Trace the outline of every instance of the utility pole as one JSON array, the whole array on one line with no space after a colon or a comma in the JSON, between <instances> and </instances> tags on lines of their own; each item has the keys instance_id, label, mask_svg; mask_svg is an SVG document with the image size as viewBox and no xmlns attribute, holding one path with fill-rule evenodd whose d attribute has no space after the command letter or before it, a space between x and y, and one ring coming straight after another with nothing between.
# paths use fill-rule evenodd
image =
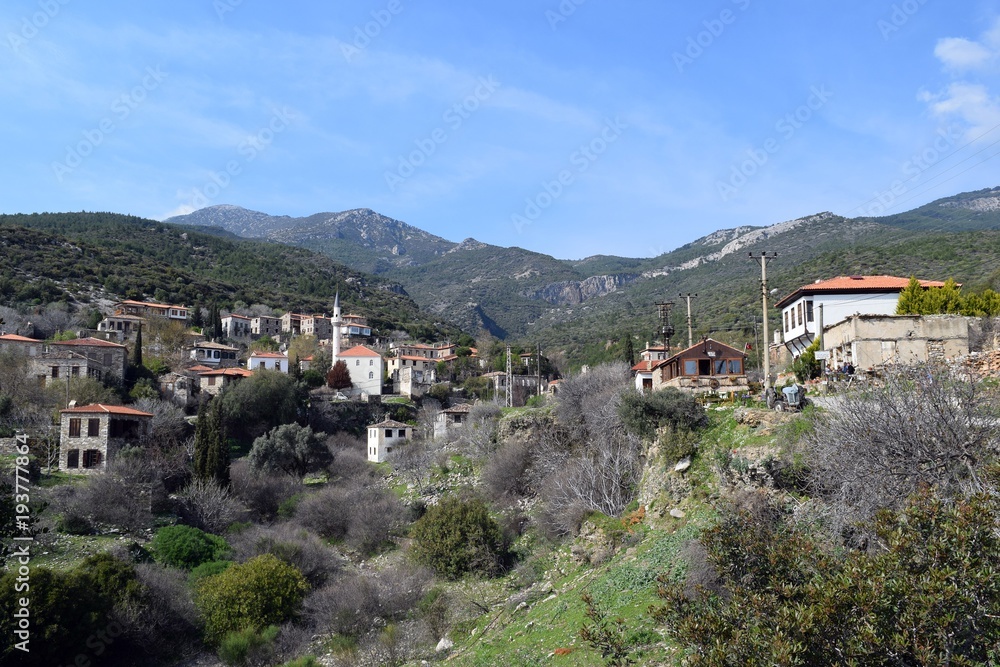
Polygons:
<instances>
[{"instance_id":1,"label":"utility pole","mask_svg":"<svg viewBox=\"0 0 1000 667\"><path fill-rule=\"evenodd\" d=\"M674 329L670 322L670 318L671 310L675 302L660 302L656 304L658 311L660 322L660 327L658 332L665 348L666 358L670 358L670 339L674 333Z\"/></svg>"},{"instance_id":2,"label":"utility pole","mask_svg":"<svg viewBox=\"0 0 1000 667\"><path fill-rule=\"evenodd\" d=\"M512 381L513 377L512 370L512 358L511 345L506 345L506 381L505 404L508 408L513 407L513 392Z\"/></svg>"},{"instance_id":3,"label":"utility pole","mask_svg":"<svg viewBox=\"0 0 1000 667\"><path fill-rule=\"evenodd\" d=\"M540 368L540 344L536 343L536 375L537 395L541 396L542 392L542 388Z\"/></svg>"},{"instance_id":4,"label":"utility pole","mask_svg":"<svg viewBox=\"0 0 1000 667\"><path fill-rule=\"evenodd\" d=\"M687 293L689 294L680 294L679 297L686 299L687 305L687 316L688 338L688 346L689 348L693 346L693 336L692 315L691 302L692 298L696 298L698 294Z\"/></svg>"},{"instance_id":5,"label":"utility pole","mask_svg":"<svg viewBox=\"0 0 1000 667\"><path fill-rule=\"evenodd\" d=\"M767 349L763 350L764 372L764 384L765 388L771 386L772 381L770 369L769 347L770 343L768 327L768 296L766 272L767 263L777 257L777 252L770 252L764 251L757 255L753 253L748 253L749 257L759 263L761 267L761 286L763 322L763 344Z\"/></svg>"}]
</instances>

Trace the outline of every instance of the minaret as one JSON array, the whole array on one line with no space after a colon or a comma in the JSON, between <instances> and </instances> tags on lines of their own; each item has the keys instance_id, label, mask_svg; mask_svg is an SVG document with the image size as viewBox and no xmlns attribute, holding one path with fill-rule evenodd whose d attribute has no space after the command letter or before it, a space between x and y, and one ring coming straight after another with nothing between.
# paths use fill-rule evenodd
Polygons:
<instances>
[{"instance_id":1,"label":"minaret","mask_svg":"<svg viewBox=\"0 0 1000 667\"><path fill-rule=\"evenodd\" d=\"M339 301L339 289L335 297L335 301L333 309L332 324L333 331L332 350L332 354L331 365L335 364L338 359L341 349L341 326L342 328L341 311Z\"/></svg>"}]
</instances>

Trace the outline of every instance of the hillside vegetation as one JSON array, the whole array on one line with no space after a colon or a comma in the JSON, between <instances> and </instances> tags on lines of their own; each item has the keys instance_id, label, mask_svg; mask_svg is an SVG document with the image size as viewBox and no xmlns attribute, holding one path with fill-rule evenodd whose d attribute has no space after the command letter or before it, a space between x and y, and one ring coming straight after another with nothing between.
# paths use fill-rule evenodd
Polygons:
<instances>
[{"instance_id":1,"label":"hillside vegetation","mask_svg":"<svg viewBox=\"0 0 1000 667\"><path fill-rule=\"evenodd\" d=\"M216 301L227 305L238 301L306 312L331 312L333 295L339 291L346 307L368 314L373 326L382 330L409 329L430 336L436 327L398 285L339 265L326 257L310 251L274 243L231 239L131 216L106 213L0 215L0 236L5 260L0 268L0 299L13 305L89 298L104 292L112 298L143 298L187 305Z\"/></svg>"}]
</instances>

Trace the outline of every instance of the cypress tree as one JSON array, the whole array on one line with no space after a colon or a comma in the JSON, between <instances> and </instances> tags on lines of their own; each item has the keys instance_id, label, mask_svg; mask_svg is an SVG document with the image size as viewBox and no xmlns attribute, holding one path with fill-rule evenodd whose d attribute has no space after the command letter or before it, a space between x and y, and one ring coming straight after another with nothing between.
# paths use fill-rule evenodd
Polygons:
<instances>
[{"instance_id":1,"label":"cypress tree","mask_svg":"<svg viewBox=\"0 0 1000 667\"><path fill-rule=\"evenodd\" d=\"M198 478L207 480L212 479L222 486L228 486L230 482L229 472L230 458L225 438L220 404L218 400L214 400L210 403L202 406L199 410L196 426L195 443L195 474Z\"/></svg>"},{"instance_id":2,"label":"cypress tree","mask_svg":"<svg viewBox=\"0 0 1000 667\"><path fill-rule=\"evenodd\" d=\"M623 357L626 362L631 366L635 366L635 356L634 347L631 334L626 337L626 343Z\"/></svg>"},{"instance_id":3,"label":"cypress tree","mask_svg":"<svg viewBox=\"0 0 1000 667\"><path fill-rule=\"evenodd\" d=\"M141 369L143 365L142 343L142 327L140 323L137 333L134 346L132 352L131 364L137 371Z\"/></svg>"}]
</instances>

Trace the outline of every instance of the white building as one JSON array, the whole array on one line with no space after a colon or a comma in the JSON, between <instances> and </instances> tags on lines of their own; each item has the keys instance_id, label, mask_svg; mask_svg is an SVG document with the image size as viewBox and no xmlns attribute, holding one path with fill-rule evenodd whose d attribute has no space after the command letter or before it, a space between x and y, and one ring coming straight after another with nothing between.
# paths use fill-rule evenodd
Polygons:
<instances>
[{"instance_id":1,"label":"white building","mask_svg":"<svg viewBox=\"0 0 1000 667\"><path fill-rule=\"evenodd\" d=\"M403 445L412 435L412 427L406 424L392 420L387 419L382 422L368 426L368 460L377 463L384 462L396 448Z\"/></svg>"},{"instance_id":2,"label":"white building","mask_svg":"<svg viewBox=\"0 0 1000 667\"><path fill-rule=\"evenodd\" d=\"M824 328L838 323L854 315L895 315L900 294L909 284L909 278L889 276L848 276L819 281L802 287L774 304L783 311L781 324L784 344L796 358L812 343L817 330L820 306ZM942 281L921 280L920 285L925 288L945 286Z\"/></svg>"},{"instance_id":3,"label":"white building","mask_svg":"<svg viewBox=\"0 0 1000 667\"><path fill-rule=\"evenodd\" d=\"M252 370L276 370L283 373L288 373L288 359L286 355L281 353L255 351L249 357L247 363L247 369Z\"/></svg>"},{"instance_id":4,"label":"white building","mask_svg":"<svg viewBox=\"0 0 1000 667\"><path fill-rule=\"evenodd\" d=\"M348 367L353 385L351 392L355 394L381 395L383 380L383 358L379 353L364 346L359 345L338 353L334 358L334 363L339 360L344 361Z\"/></svg>"}]
</instances>

